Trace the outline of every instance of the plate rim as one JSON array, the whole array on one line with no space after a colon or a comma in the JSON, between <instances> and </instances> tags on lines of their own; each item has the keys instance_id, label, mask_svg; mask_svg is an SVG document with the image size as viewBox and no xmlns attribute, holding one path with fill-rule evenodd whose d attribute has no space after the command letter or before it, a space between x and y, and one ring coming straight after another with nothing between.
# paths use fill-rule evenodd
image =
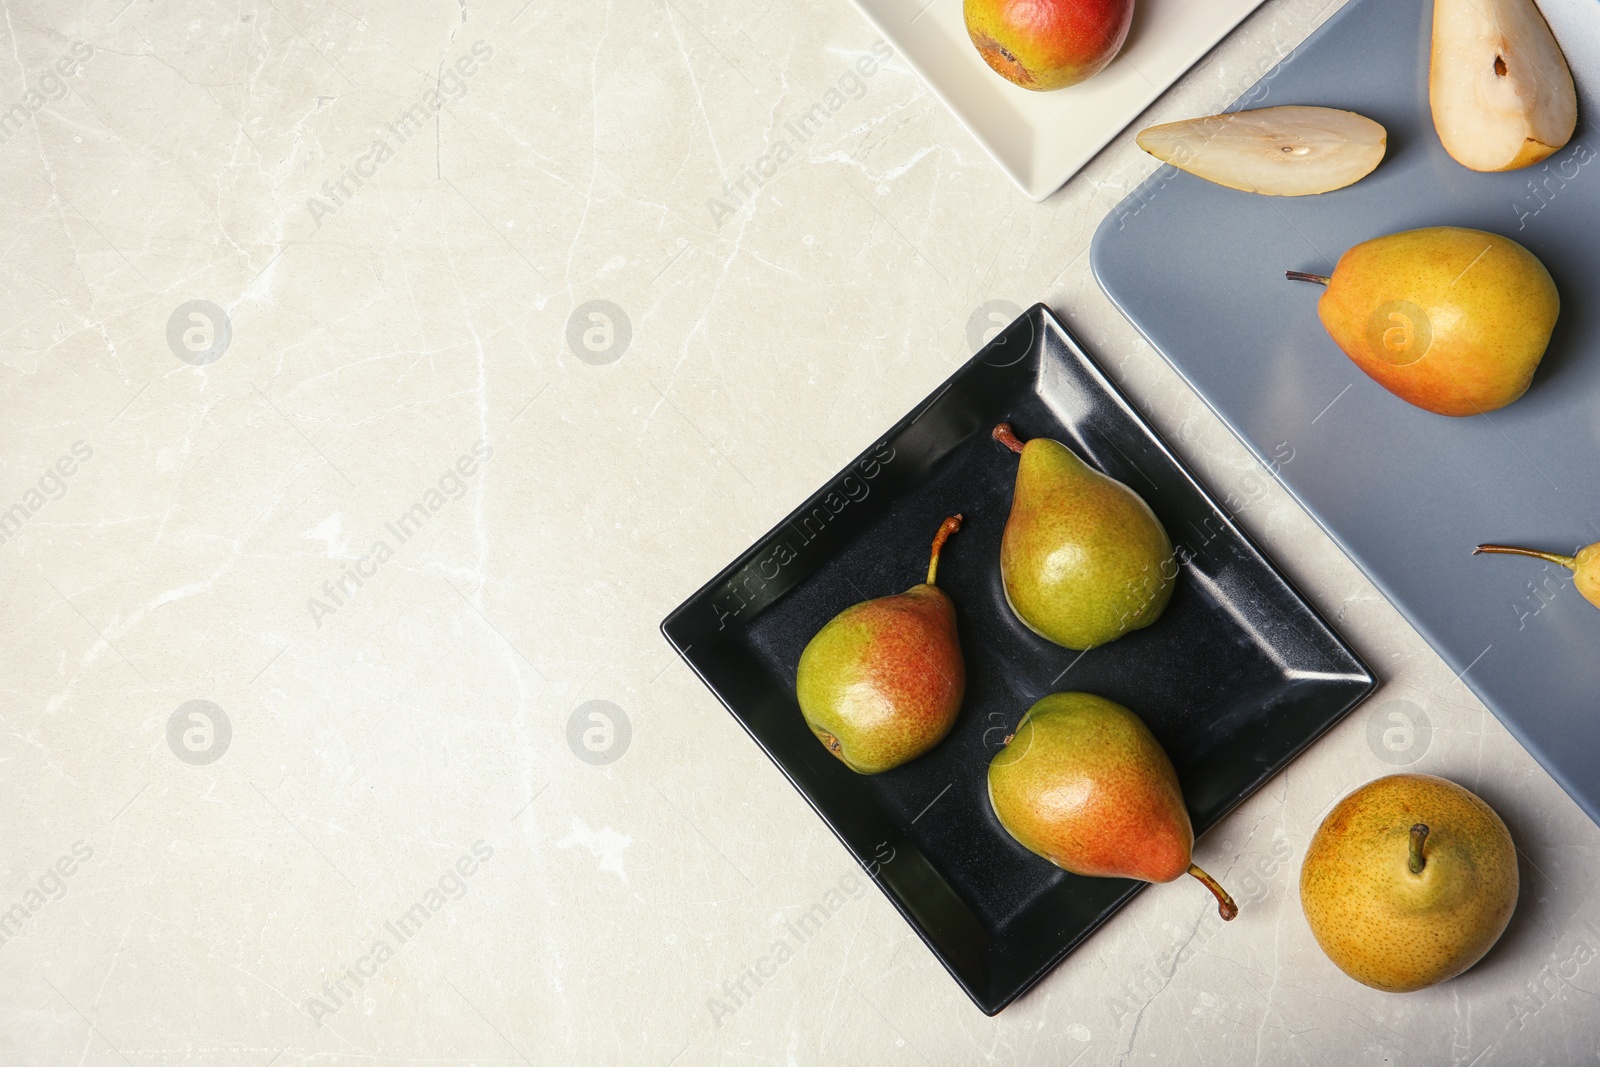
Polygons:
<instances>
[{"instance_id":1,"label":"plate rim","mask_svg":"<svg viewBox=\"0 0 1600 1067\"><path fill-rule=\"evenodd\" d=\"M1069 352L1080 358L1102 388L1163 453L1200 499L1207 503L1256 561L1277 579L1352 665L1352 673L1320 684L1350 688L1342 707L1326 724L1305 734L1291 751L1218 811L1212 826L1257 793L1370 696L1381 684L1376 672L1292 580L1218 502L1139 409L1115 383L1048 305L1041 301L1033 304L887 429L876 435L868 446L717 573L671 610L658 626L663 637L786 780L863 870L960 988L986 1016L994 1016L1033 988L1147 885L1136 882L1017 985L996 997L992 990L977 988L943 952L905 902L870 869L870 858L861 856L819 803L754 728L713 683L673 633L673 626L692 609L701 606L763 552L798 516L805 515L856 464L873 455L876 443L897 438L977 364L984 363L992 348L1027 319L1031 331L1053 331ZM1036 337L1032 345L1044 345L1046 340ZM790 594L792 589L779 593L775 601Z\"/></svg>"}]
</instances>

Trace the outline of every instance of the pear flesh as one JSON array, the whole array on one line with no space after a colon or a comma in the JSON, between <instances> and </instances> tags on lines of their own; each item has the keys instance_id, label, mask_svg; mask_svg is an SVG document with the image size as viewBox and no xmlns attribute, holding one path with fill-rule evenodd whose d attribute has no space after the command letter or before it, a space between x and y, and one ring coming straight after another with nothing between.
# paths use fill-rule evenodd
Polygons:
<instances>
[{"instance_id":1,"label":"pear flesh","mask_svg":"<svg viewBox=\"0 0 1600 1067\"><path fill-rule=\"evenodd\" d=\"M991 761L987 782L991 807L1004 829L1024 847L1070 873L1095 877L1121 877L1165 884L1190 873L1216 894L1223 919L1233 919L1238 909L1225 891L1192 861L1193 832L1175 770L1160 743L1136 714L1119 704L1093 694L1077 692L1048 695L1029 708L1005 746Z\"/></svg>"},{"instance_id":2,"label":"pear flesh","mask_svg":"<svg viewBox=\"0 0 1600 1067\"><path fill-rule=\"evenodd\" d=\"M1094 469L1060 442L1038 437L1023 444L1004 422L994 429L994 438L1020 454L1011 510L1002 536L1000 566L1004 595L1016 618L1040 636L1074 651L1091 649L1155 622L1171 598L1178 569L1169 538L1149 506L1129 487Z\"/></svg>"},{"instance_id":3,"label":"pear flesh","mask_svg":"<svg viewBox=\"0 0 1600 1067\"><path fill-rule=\"evenodd\" d=\"M1315 106L1281 106L1192 119L1149 127L1137 136L1137 145L1156 158L1209 181L1237 190L1275 196L1297 196L1319 194L1352 185L1373 171L1385 156L1387 134L1383 125L1354 112Z\"/></svg>"},{"instance_id":4,"label":"pear flesh","mask_svg":"<svg viewBox=\"0 0 1600 1067\"><path fill-rule=\"evenodd\" d=\"M1435 126L1445 150L1462 165L1482 173L1510 170L1537 164L1564 146L1575 131L1577 106L1573 79L1561 49L1533 0L1435 0L1428 94Z\"/></svg>"},{"instance_id":5,"label":"pear flesh","mask_svg":"<svg viewBox=\"0 0 1600 1067\"><path fill-rule=\"evenodd\" d=\"M836 615L807 644L798 663L796 696L807 725L828 750L858 774L875 774L900 766L936 746L953 727L964 695L965 673L952 601L934 583L944 540L960 526L961 515L946 519L935 537L926 581L902 593L857 603Z\"/></svg>"},{"instance_id":6,"label":"pear flesh","mask_svg":"<svg viewBox=\"0 0 1600 1067\"><path fill-rule=\"evenodd\" d=\"M1397 774L1372 781L1341 800L1318 828L1305 855L1300 878L1300 898L1306 919L1321 948L1340 969L1360 983L1388 992L1409 992L1441 982L1470 968L1495 944L1511 918L1520 891L1516 849L1502 819L1476 795L1453 782L1426 774Z\"/></svg>"}]
</instances>

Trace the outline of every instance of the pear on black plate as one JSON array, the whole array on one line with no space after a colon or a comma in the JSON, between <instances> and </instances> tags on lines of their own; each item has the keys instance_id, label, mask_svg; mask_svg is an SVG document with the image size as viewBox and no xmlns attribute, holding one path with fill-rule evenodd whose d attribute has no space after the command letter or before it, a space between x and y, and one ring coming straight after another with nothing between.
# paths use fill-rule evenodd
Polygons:
<instances>
[{"instance_id":1,"label":"pear on black plate","mask_svg":"<svg viewBox=\"0 0 1600 1067\"><path fill-rule=\"evenodd\" d=\"M889 770L913 759L937 745L954 725L964 693L965 673L952 601L935 583L940 554L947 538L961 526L960 514L944 520L933 541L926 581L902 593L860 602L839 613L814 636L801 653L795 691L807 725L828 750L857 773L871 774Z\"/></svg>"},{"instance_id":2,"label":"pear on black plate","mask_svg":"<svg viewBox=\"0 0 1600 1067\"><path fill-rule=\"evenodd\" d=\"M1062 443L1040 437L1022 443L1003 422L992 431L995 439L1020 455L1011 510L1002 537L1000 562L1006 599L1019 620L1045 638L1072 650L1088 650L1157 621L1170 599L1178 571L1169 537L1148 504L1127 486L1089 466Z\"/></svg>"}]
</instances>

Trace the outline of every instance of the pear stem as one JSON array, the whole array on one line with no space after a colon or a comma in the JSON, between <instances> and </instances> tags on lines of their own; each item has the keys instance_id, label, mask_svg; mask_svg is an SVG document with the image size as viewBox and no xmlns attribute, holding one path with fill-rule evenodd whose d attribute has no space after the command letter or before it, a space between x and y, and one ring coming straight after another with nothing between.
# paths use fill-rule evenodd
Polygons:
<instances>
[{"instance_id":1,"label":"pear stem","mask_svg":"<svg viewBox=\"0 0 1600 1067\"><path fill-rule=\"evenodd\" d=\"M936 533L932 546L926 581L927 585L931 586L935 585L936 575L941 552L948 537L959 529L963 520L963 516L958 514L945 519Z\"/></svg>"},{"instance_id":2,"label":"pear stem","mask_svg":"<svg viewBox=\"0 0 1600 1067\"><path fill-rule=\"evenodd\" d=\"M1001 422L994 429L991 436L995 440L1019 455L1023 452L1024 444L1014 433L1009 423Z\"/></svg>"},{"instance_id":3,"label":"pear stem","mask_svg":"<svg viewBox=\"0 0 1600 1067\"><path fill-rule=\"evenodd\" d=\"M1288 270L1290 271L1285 271L1285 275L1288 280L1314 282L1325 286L1331 283L1331 277L1304 272Z\"/></svg>"},{"instance_id":4,"label":"pear stem","mask_svg":"<svg viewBox=\"0 0 1600 1067\"><path fill-rule=\"evenodd\" d=\"M1187 873L1194 877L1207 887L1217 899L1219 907L1219 914L1224 921L1232 921L1238 914L1238 908L1232 898L1221 885L1206 872L1197 865L1191 864L1188 869Z\"/></svg>"},{"instance_id":5,"label":"pear stem","mask_svg":"<svg viewBox=\"0 0 1600 1067\"><path fill-rule=\"evenodd\" d=\"M1414 874L1421 874L1426 863L1423 853L1424 843L1430 831L1428 825L1419 823L1412 826L1409 833L1410 839L1409 870Z\"/></svg>"},{"instance_id":6,"label":"pear stem","mask_svg":"<svg viewBox=\"0 0 1600 1067\"><path fill-rule=\"evenodd\" d=\"M1576 570L1576 561L1574 557L1510 546L1494 544L1483 544L1478 546L1473 550L1473 554L1512 554L1537 558L1563 566L1570 570Z\"/></svg>"}]
</instances>

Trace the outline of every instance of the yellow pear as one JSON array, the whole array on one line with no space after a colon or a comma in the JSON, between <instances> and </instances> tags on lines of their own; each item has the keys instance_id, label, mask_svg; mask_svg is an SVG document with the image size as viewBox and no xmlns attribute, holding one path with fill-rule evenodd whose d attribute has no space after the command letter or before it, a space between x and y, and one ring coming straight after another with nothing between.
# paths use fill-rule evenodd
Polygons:
<instances>
[{"instance_id":1,"label":"yellow pear","mask_svg":"<svg viewBox=\"0 0 1600 1067\"><path fill-rule=\"evenodd\" d=\"M1318 302L1318 314L1329 335L1362 371L1400 398L1439 415L1470 416L1501 408L1524 395L1543 356L1560 310L1560 297L1546 268L1531 252L1508 238L1478 230L1447 226L1412 230L1375 238L1349 248L1340 258L1331 278L1291 271L1290 279L1320 282L1328 287Z\"/></svg>"},{"instance_id":2,"label":"yellow pear","mask_svg":"<svg viewBox=\"0 0 1600 1067\"><path fill-rule=\"evenodd\" d=\"M1303 912L1321 948L1343 972L1365 985L1391 992L1411 992L1453 978L1479 961L1503 933L1517 902L1519 883L1516 849L1503 822L1487 804L1460 785L1431 775L1397 774L1369 782L1340 801L1314 834L1301 870L1300 891Z\"/></svg>"},{"instance_id":3,"label":"yellow pear","mask_svg":"<svg viewBox=\"0 0 1600 1067\"><path fill-rule=\"evenodd\" d=\"M1446 151L1461 164L1476 171L1505 171L1537 164L1567 144L1576 125L1576 97L1573 79L1563 54L1534 0L1435 0L1428 94L1436 130Z\"/></svg>"},{"instance_id":4,"label":"yellow pear","mask_svg":"<svg viewBox=\"0 0 1600 1067\"><path fill-rule=\"evenodd\" d=\"M1574 573L1574 584L1582 596L1596 607L1600 607L1600 541L1580 549L1575 555L1570 556L1511 546L1492 544L1479 545L1474 550L1474 554L1509 554L1535 557L1565 567Z\"/></svg>"}]
</instances>

